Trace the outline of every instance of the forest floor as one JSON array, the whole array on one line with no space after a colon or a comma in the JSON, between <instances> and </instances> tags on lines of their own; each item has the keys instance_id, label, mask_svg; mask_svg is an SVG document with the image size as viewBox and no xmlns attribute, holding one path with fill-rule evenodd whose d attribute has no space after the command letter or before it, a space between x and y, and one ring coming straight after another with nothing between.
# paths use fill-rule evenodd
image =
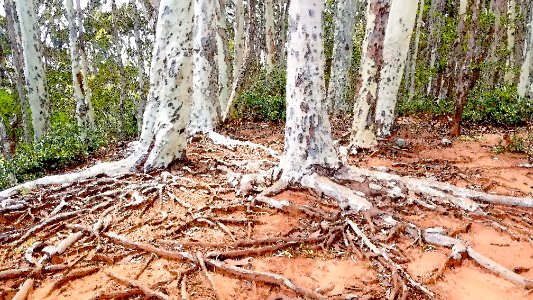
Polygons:
<instances>
[{"instance_id":1,"label":"forest floor","mask_svg":"<svg viewBox=\"0 0 533 300\"><path fill-rule=\"evenodd\" d=\"M306 209L284 211L249 202L250 196L237 195L227 178L272 167L278 160L261 150L241 146L231 149L216 145L204 137L195 137L189 145L188 162L175 164L169 170L148 175L130 174L115 178L100 177L77 183L24 192L17 197L30 203L29 209L0 213L0 299L11 299L29 277L35 278L35 286L27 299L107 299L114 292L141 300L143 292L123 281L135 281L156 292L155 298L183 299L183 288L190 299L302 299L290 289L258 280L246 280L218 270L207 262L207 270L199 271L188 263L113 242L109 236L77 236L80 240L39 268L38 259L46 255L46 246L55 245L76 233L75 223L89 227L100 219L104 231L118 234L133 242L141 242L172 251L182 251L208 259L223 258L227 264L245 269L280 274L301 287L316 291L333 299L342 295L343 299L383 299L395 297L397 279L379 264L374 256L346 241L345 224L334 219L341 215L335 201L304 189L291 189L272 197L279 200L287 200ZM442 139L446 137L447 128L444 122L400 117L397 133L375 149L349 157L350 164L362 167L385 169L395 174L434 179L490 193L519 196L533 196L533 168L518 167L529 162L525 154L495 153L494 148L501 142L506 131L477 127L466 130L467 134L446 145ZM441 204L399 203L383 200L377 207L421 228L442 227L480 253L528 279L533 280L533 209L491 205L486 208L487 216L481 217ZM349 216L368 232L373 232L372 240L381 245L391 245L391 256L416 280L435 293L439 299L533 299L533 292L494 274L468 259L460 265L444 269L451 250L412 240L403 234L380 234L366 216L354 214ZM255 123L229 124L221 133L240 140L247 140L267 146L282 153L283 145L283 124ZM347 142L347 119L333 121L335 138ZM425 299L421 294L411 288L404 296L408 299ZM102 160L114 159L124 154L123 150L107 154ZM267 237L297 242L277 243ZM398 138L402 138L407 145L398 148ZM526 135L526 128L515 130Z\"/></svg>"}]
</instances>

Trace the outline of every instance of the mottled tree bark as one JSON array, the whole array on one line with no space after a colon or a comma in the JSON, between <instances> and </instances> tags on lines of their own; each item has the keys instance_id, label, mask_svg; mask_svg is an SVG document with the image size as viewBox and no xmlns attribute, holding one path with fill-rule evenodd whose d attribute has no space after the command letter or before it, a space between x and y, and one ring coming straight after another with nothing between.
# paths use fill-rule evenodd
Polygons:
<instances>
[{"instance_id":1,"label":"mottled tree bark","mask_svg":"<svg viewBox=\"0 0 533 300\"><path fill-rule=\"evenodd\" d=\"M376 128L376 132L378 136L386 136L390 134L395 117L395 108L397 100L398 91L405 67L406 60L409 49L409 44L414 27L418 1L416 0L392 0L390 12L385 35L383 50L383 56L384 64L381 73L376 106L375 122Z\"/></svg>"},{"instance_id":2,"label":"mottled tree bark","mask_svg":"<svg viewBox=\"0 0 533 300\"><path fill-rule=\"evenodd\" d=\"M28 100L31 111L32 121L34 133L34 140L36 141L42 138L50 129L50 102L47 94L45 81L46 77L43 63L41 57L40 41L35 8L34 0L20 0L17 4L17 8L20 26L20 32L21 36L24 61L24 70Z\"/></svg>"},{"instance_id":3,"label":"mottled tree bark","mask_svg":"<svg viewBox=\"0 0 533 300\"><path fill-rule=\"evenodd\" d=\"M429 62L428 66L429 70L433 70L437 61L439 58L438 49L441 43L441 30L444 24L444 16L445 0L432 0L431 2L429 14L428 19L428 23L426 27L429 28L429 34L427 42L427 51L425 51L425 55L429 58ZM440 84L440 80L430 75L426 89L426 95L429 96L433 88L434 92L436 90L435 86ZM435 77L442 77L442 74L438 74ZM434 96L438 96L437 93L433 93ZM434 84L435 81L438 84Z\"/></svg>"},{"instance_id":4,"label":"mottled tree bark","mask_svg":"<svg viewBox=\"0 0 533 300\"><path fill-rule=\"evenodd\" d=\"M524 47L526 52L521 68L519 84L518 85L518 94L522 97L528 97L533 100L533 12L530 15L528 30L528 35L524 41L525 45Z\"/></svg>"},{"instance_id":5,"label":"mottled tree bark","mask_svg":"<svg viewBox=\"0 0 533 300\"><path fill-rule=\"evenodd\" d=\"M508 0L508 11L507 16L508 20L507 29L507 46L508 56L506 66L505 83L509 85L513 84L515 79L515 69L514 71L515 63L515 40L516 28L515 30L517 14L516 9L516 0Z\"/></svg>"},{"instance_id":6,"label":"mottled tree bark","mask_svg":"<svg viewBox=\"0 0 533 300\"><path fill-rule=\"evenodd\" d=\"M28 114L28 105L24 89L24 80L22 72L24 68L23 59L21 51L21 47L18 42L18 30L16 30L16 23L15 19L16 17L14 9L14 4L12 0L4 0L4 9L6 14L7 28L12 54L16 88L18 97L20 103L22 115L23 139L26 142L31 142L31 121Z\"/></svg>"},{"instance_id":7,"label":"mottled tree bark","mask_svg":"<svg viewBox=\"0 0 533 300\"><path fill-rule=\"evenodd\" d=\"M217 50L216 32L217 20L215 9L215 0L194 0L194 16L193 39L193 83L192 100L189 118L188 133L192 135L201 132L206 132L214 130L220 118L220 107L218 91L218 70L216 62Z\"/></svg>"},{"instance_id":8,"label":"mottled tree bark","mask_svg":"<svg viewBox=\"0 0 533 300\"><path fill-rule=\"evenodd\" d=\"M369 0L367 6L366 29L363 44L360 72L361 82L361 86L356 97L354 108L354 117L350 141L351 146L354 150L358 148L368 148L377 144L374 126L374 119L378 88L380 80L380 76L383 65L383 44L390 11L390 0Z\"/></svg>"},{"instance_id":9,"label":"mottled tree bark","mask_svg":"<svg viewBox=\"0 0 533 300\"><path fill-rule=\"evenodd\" d=\"M226 20L224 0L216 0L217 28L216 32L217 50L218 81L219 91L218 90L219 98L220 108L225 109L229 100L230 92L230 81L231 67L229 55L229 51L227 41L227 35Z\"/></svg>"},{"instance_id":10,"label":"mottled tree bark","mask_svg":"<svg viewBox=\"0 0 533 300\"><path fill-rule=\"evenodd\" d=\"M502 68L499 62L502 57L498 55L501 45L503 39L504 27L501 21L503 15L505 16L507 9L506 0L492 0L490 8L495 18L495 22L493 30L493 37L490 45L488 58L488 62L491 64L492 68L491 72L487 72L485 75L485 79L490 86L494 86L495 83L499 81L500 73Z\"/></svg>"},{"instance_id":11,"label":"mottled tree bark","mask_svg":"<svg viewBox=\"0 0 533 300\"><path fill-rule=\"evenodd\" d=\"M243 0L235 0L235 12L234 35L234 45L233 78L234 83L237 79L238 73L243 63L244 59L244 51L245 53L244 44L244 36L245 16Z\"/></svg>"},{"instance_id":12,"label":"mottled tree bark","mask_svg":"<svg viewBox=\"0 0 533 300\"><path fill-rule=\"evenodd\" d=\"M150 88L148 100L143 120L143 128L139 143L135 152L132 156L136 161L134 165L146 172L158 168L167 167L171 162L184 158L186 146L186 129L188 121L192 84L192 38L193 16L193 0L161 0L150 72Z\"/></svg>"},{"instance_id":13,"label":"mottled tree bark","mask_svg":"<svg viewBox=\"0 0 533 300\"><path fill-rule=\"evenodd\" d=\"M322 14L325 3L321 0L292 0L289 9L289 13L287 73L287 113L285 129L285 143L284 154L280 163L282 171L282 179L289 180L298 180L303 176L312 172L315 166L333 169L338 168L340 164L337 154L334 148L330 125L324 99L325 95L324 76L324 54L322 22Z\"/></svg>"},{"instance_id":14,"label":"mottled tree bark","mask_svg":"<svg viewBox=\"0 0 533 300\"><path fill-rule=\"evenodd\" d=\"M342 0L337 2L337 11L335 15L334 41L333 52L333 58L330 79L328 87L327 104L330 112L337 114L344 113L347 109L347 104L345 100L345 91L348 81L348 75L352 60L352 43L355 27L356 15L356 7L355 0Z\"/></svg>"},{"instance_id":15,"label":"mottled tree bark","mask_svg":"<svg viewBox=\"0 0 533 300\"><path fill-rule=\"evenodd\" d=\"M83 137L87 136L87 130L94 129L94 117L91 100L91 91L87 81L87 72L86 65L82 61L82 48L80 45L78 26L82 26L82 24L76 25L76 15L72 0L65 0L66 13L69 24L69 39L70 43L71 65L73 82L74 96L76 103L76 116L79 128Z\"/></svg>"}]
</instances>

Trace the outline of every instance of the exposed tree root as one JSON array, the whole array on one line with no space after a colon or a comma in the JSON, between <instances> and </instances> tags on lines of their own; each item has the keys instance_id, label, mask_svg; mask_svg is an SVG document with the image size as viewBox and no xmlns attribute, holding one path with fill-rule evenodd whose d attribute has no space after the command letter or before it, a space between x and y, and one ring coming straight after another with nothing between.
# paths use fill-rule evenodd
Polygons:
<instances>
[{"instance_id":1,"label":"exposed tree root","mask_svg":"<svg viewBox=\"0 0 533 300\"><path fill-rule=\"evenodd\" d=\"M254 143L247 141L242 141L233 139L222 135L213 131L211 131L206 134L215 144L224 146L229 148L233 150L235 148L239 146L249 147L253 149L258 149L262 150L267 153L271 156L275 158L279 158L279 153L272 149L259 144Z\"/></svg>"},{"instance_id":2,"label":"exposed tree root","mask_svg":"<svg viewBox=\"0 0 533 300\"><path fill-rule=\"evenodd\" d=\"M23 283L18 291L12 299L13 300L23 300L27 299L28 296L34 286L34 280L33 278L29 278L27 279L26 279L24 283Z\"/></svg>"},{"instance_id":3,"label":"exposed tree root","mask_svg":"<svg viewBox=\"0 0 533 300\"><path fill-rule=\"evenodd\" d=\"M120 291L105 293L98 294L93 296L90 300L99 300L116 299L120 299L129 297L134 296L143 295L144 293L141 289L135 288L131 289L129 289L122 291Z\"/></svg>"},{"instance_id":4,"label":"exposed tree root","mask_svg":"<svg viewBox=\"0 0 533 300\"><path fill-rule=\"evenodd\" d=\"M101 269L98 267L85 267L87 268L83 268L75 270L74 270L63 276L57 281L55 282L47 293L46 295L47 297L51 295L55 290L60 288L67 283L73 280L81 278L95 273L99 271Z\"/></svg>"},{"instance_id":5,"label":"exposed tree root","mask_svg":"<svg viewBox=\"0 0 533 300\"><path fill-rule=\"evenodd\" d=\"M106 275L117 282L128 286L129 287L137 288L142 291L144 295L148 298L154 298L164 300L170 300L170 297L160 292L154 290L150 288L135 280L132 280L114 273L110 272L105 272Z\"/></svg>"}]
</instances>

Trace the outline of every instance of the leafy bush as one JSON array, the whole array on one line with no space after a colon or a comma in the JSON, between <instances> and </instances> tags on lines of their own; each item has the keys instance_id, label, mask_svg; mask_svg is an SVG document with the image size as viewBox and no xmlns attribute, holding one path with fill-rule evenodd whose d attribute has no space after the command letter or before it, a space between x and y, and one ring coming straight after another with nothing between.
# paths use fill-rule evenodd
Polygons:
<instances>
[{"instance_id":1,"label":"leafy bush","mask_svg":"<svg viewBox=\"0 0 533 300\"><path fill-rule=\"evenodd\" d=\"M399 101L397 110L399 115L406 115L422 113L428 113L432 115L438 116L443 115L449 115L453 113L454 109L454 104L450 100L446 99L439 101L435 101L428 98L422 97L416 97L409 102L404 100L403 101Z\"/></svg>"},{"instance_id":2,"label":"leafy bush","mask_svg":"<svg viewBox=\"0 0 533 300\"><path fill-rule=\"evenodd\" d=\"M519 97L515 88L506 87L502 87L489 91L483 91L479 93L474 93L465 106L463 116L463 120L474 123L490 124L504 126L511 126L522 125L533 120L533 102L525 98Z\"/></svg>"},{"instance_id":3,"label":"leafy bush","mask_svg":"<svg viewBox=\"0 0 533 300\"><path fill-rule=\"evenodd\" d=\"M250 87L250 88L242 93L237 100L236 107L236 118L247 118L256 120L273 121L285 120L285 93L286 77L284 70L275 70L268 77L265 72L260 73L257 79Z\"/></svg>"},{"instance_id":4,"label":"leafy bush","mask_svg":"<svg viewBox=\"0 0 533 300\"><path fill-rule=\"evenodd\" d=\"M96 131L89 134L85 140L81 138L75 127L58 127L38 142L34 144L20 144L13 159L8 161L0 159L0 190L8 187L16 183L34 179L43 175L47 172L59 169L77 162L85 158L90 154L96 151L105 144L106 138Z\"/></svg>"}]
</instances>

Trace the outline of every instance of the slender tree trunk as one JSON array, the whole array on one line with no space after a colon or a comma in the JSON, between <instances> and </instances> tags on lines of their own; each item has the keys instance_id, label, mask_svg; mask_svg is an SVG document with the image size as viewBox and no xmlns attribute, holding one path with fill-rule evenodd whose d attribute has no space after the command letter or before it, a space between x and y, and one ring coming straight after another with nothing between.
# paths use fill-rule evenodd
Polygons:
<instances>
[{"instance_id":1,"label":"slender tree trunk","mask_svg":"<svg viewBox=\"0 0 533 300\"><path fill-rule=\"evenodd\" d=\"M430 61L428 66L429 70L434 70L435 64L439 58L438 52L441 42L441 30L443 26L445 21L444 16L445 0L432 0L431 2L429 14L428 19L428 24L426 27L430 30L428 39L427 46L428 51L425 52ZM434 76L430 76L428 82L426 90L426 96L429 96L434 85ZM439 76L437 74L435 77Z\"/></svg>"},{"instance_id":2,"label":"slender tree trunk","mask_svg":"<svg viewBox=\"0 0 533 300\"><path fill-rule=\"evenodd\" d=\"M474 3L472 7L472 15L469 27L467 49L465 57L461 65L459 76L457 79L455 112L452 121L450 132L451 136L456 137L460 135L462 113L470 92L480 75L480 64L484 59L487 52L482 50L477 44L476 39L476 33L479 28L480 0L474 0Z\"/></svg>"},{"instance_id":3,"label":"slender tree trunk","mask_svg":"<svg viewBox=\"0 0 533 300\"><path fill-rule=\"evenodd\" d=\"M217 26L216 36L217 48L217 60L218 68L219 104L221 109L225 109L229 100L230 92L230 81L231 67L229 55L229 51L227 41L227 36L226 21L224 0L216 0Z\"/></svg>"},{"instance_id":4,"label":"slender tree trunk","mask_svg":"<svg viewBox=\"0 0 533 300\"><path fill-rule=\"evenodd\" d=\"M362 148L369 148L377 144L374 126L374 120L376 104L381 72L384 63L383 58L383 47L390 9L391 0L369 0L367 5L366 22L366 28L362 51L360 72L361 82L361 86L355 100L354 111L354 120L353 120L350 145L353 149Z\"/></svg>"},{"instance_id":5,"label":"slender tree trunk","mask_svg":"<svg viewBox=\"0 0 533 300\"><path fill-rule=\"evenodd\" d=\"M43 137L49 130L50 126L50 102L47 94L45 81L46 77L42 60L39 33L34 2L34 0L21 0L17 3L18 19L20 24L23 54L24 60L24 70L28 100L31 111L34 134L34 140L36 141Z\"/></svg>"},{"instance_id":6,"label":"slender tree trunk","mask_svg":"<svg viewBox=\"0 0 533 300\"><path fill-rule=\"evenodd\" d=\"M502 16L506 15L506 0L491 0L491 11L493 12L495 19L493 39L492 39L489 50L488 60L491 66L492 71L485 74L487 83L492 87L497 81L498 83L501 70L501 66L499 62L502 58L498 53L501 46L503 30L503 25L501 21Z\"/></svg>"},{"instance_id":7,"label":"slender tree trunk","mask_svg":"<svg viewBox=\"0 0 533 300\"><path fill-rule=\"evenodd\" d=\"M274 5L273 0L265 0L264 4L265 8L265 34L266 56L266 67L267 75L271 73L275 66L275 38L274 9Z\"/></svg>"},{"instance_id":8,"label":"slender tree trunk","mask_svg":"<svg viewBox=\"0 0 533 300\"><path fill-rule=\"evenodd\" d=\"M233 78L234 83L237 79L239 70L240 70L244 60L244 54L245 50L244 45L244 33L245 17L243 0L235 0L235 16L234 39L234 45Z\"/></svg>"},{"instance_id":9,"label":"slender tree trunk","mask_svg":"<svg viewBox=\"0 0 533 300\"><path fill-rule=\"evenodd\" d=\"M76 15L72 0L65 0L66 11L67 19L69 23L69 35L71 59L72 76L73 80L74 97L76 101L76 117L78 122L78 126L81 132L82 137L85 138L87 134L87 130L94 129L94 115L92 115L91 95L91 91L88 85L87 78L87 70L82 62L81 51L78 28L76 24Z\"/></svg>"},{"instance_id":10,"label":"slender tree trunk","mask_svg":"<svg viewBox=\"0 0 533 300\"><path fill-rule=\"evenodd\" d=\"M7 28L13 59L13 63L17 93L21 108L22 115L23 137L24 142L31 142L31 121L28 114L28 105L24 89L24 81L23 74L21 73L24 68L23 60L20 46L18 42L18 30L16 30L15 13L12 0L4 0L4 9L6 14Z\"/></svg>"},{"instance_id":11,"label":"slender tree trunk","mask_svg":"<svg viewBox=\"0 0 533 300\"><path fill-rule=\"evenodd\" d=\"M330 79L328 87L327 102L328 110L336 114L340 114L346 112L347 108L347 104L345 100L345 91L348 81L348 75L352 60L353 38L355 28L356 14L356 5L355 0L342 0L337 2L337 11L335 17L334 42L333 51L333 58Z\"/></svg>"},{"instance_id":12,"label":"slender tree trunk","mask_svg":"<svg viewBox=\"0 0 533 300\"><path fill-rule=\"evenodd\" d=\"M192 100L189 118L188 133L191 135L201 132L206 132L214 130L220 118L220 108L218 90L218 70L216 62L217 50L216 32L217 22L215 7L215 0L194 0L194 10L195 14L194 18L193 43L193 83Z\"/></svg>"},{"instance_id":13,"label":"slender tree trunk","mask_svg":"<svg viewBox=\"0 0 533 300\"><path fill-rule=\"evenodd\" d=\"M287 53L286 44L287 31L288 17L288 9L290 5L291 0L280 0L281 12L281 16L280 20L281 24L280 37L279 36L280 44L279 50L280 56L280 63L282 66L286 66L286 57Z\"/></svg>"},{"instance_id":14,"label":"slender tree trunk","mask_svg":"<svg viewBox=\"0 0 533 300\"><path fill-rule=\"evenodd\" d=\"M420 0L420 3L418 13L418 17L416 25L416 33L414 43L413 51L411 61L409 76L409 95L408 100L409 102L413 99L415 91L416 68L417 64L418 51L420 38L424 7L425 5L425 0ZM406 77L406 81L408 80Z\"/></svg>"},{"instance_id":15,"label":"slender tree trunk","mask_svg":"<svg viewBox=\"0 0 533 300\"><path fill-rule=\"evenodd\" d=\"M297 180L311 172L313 167L319 167L337 169L340 165L339 160L333 145L331 130L324 99L325 95L324 76L324 53L322 21L322 15L324 7L324 0L292 0L289 10L289 26L287 70L287 116L285 128L285 149L280 164L282 171L282 178L289 180Z\"/></svg>"},{"instance_id":16,"label":"slender tree trunk","mask_svg":"<svg viewBox=\"0 0 533 300\"><path fill-rule=\"evenodd\" d=\"M117 10L115 0L111 0L111 11L113 31L115 43L116 57L116 64L118 68L119 72L119 118L120 134L121 138L125 137L125 100L126 96L125 85L125 75L124 66L122 60L122 41L119 35L117 26L118 26L116 18Z\"/></svg>"},{"instance_id":17,"label":"slender tree trunk","mask_svg":"<svg viewBox=\"0 0 533 300\"><path fill-rule=\"evenodd\" d=\"M144 61L143 56L143 51L142 42L140 36L140 32L138 16L139 11L137 10L136 0L131 0L132 7L134 8L133 15L133 25L134 33L136 48L136 54L135 54L138 66L137 67L138 75L137 79L139 90L139 100L137 104L137 108L136 117L137 121L138 133L140 133L142 129L143 119L143 115L146 104L145 83Z\"/></svg>"},{"instance_id":18,"label":"slender tree trunk","mask_svg":"<svg viewBox=\"0 0 533 300\"><path fill-rule=\"evenodd\" d=\"M138 146L133 156L137 160L133 165L146 172L154 169L166 167L173 161L184 158L186 147L186 129L188 121L192 84L192 34L194 10L193 5L193 0L162 0L160 6L150 72L150 90L143 121L143 128Z\"/></svg>"},{"instance_id":19,"label":"slender tree trunk","mask_svg":"<svg viewBox=\"0 0 533 300\"><path fill-rule=\"evenodd\" d=\"M528 35L524 42L525 46L524 47L526 51L524 60L521 67L520 78L518 86L518 94L522 97L528 96L533 99L532 95L533 89L533 13L531 13L530 16L528 28Z\"/></svg>"},{"instance_id":20,"label":"slender tree trunk","mask_svg":"<svg viewBox=\"0 0 533 300\"><path fill-rule=\"evenodd\" d=\"M384 63L381 73L377 99L375 120L376 126L376 132L378 136L386 136L390 134L395 117L395 109L399 86L404 72L407 55L415 21L418 1L416 0L392 0L391 9L385 35L383 55Z\"/></svg>"},{"instance_id":21,"label":"slender tree trunk","mask_svg":"<svg viewBox=\"0 0 533 300\"><path fill-rule=\"evenodd\" d=\"M506 66L505 82L509 85L513 84L515 77L514 67L515 57L515 40L516 28L515 30L517 13L516 12L516 0L509 0L508 5L508 13L507 36L507 46L508 56Z\"/></svg>"}]
</instances>

